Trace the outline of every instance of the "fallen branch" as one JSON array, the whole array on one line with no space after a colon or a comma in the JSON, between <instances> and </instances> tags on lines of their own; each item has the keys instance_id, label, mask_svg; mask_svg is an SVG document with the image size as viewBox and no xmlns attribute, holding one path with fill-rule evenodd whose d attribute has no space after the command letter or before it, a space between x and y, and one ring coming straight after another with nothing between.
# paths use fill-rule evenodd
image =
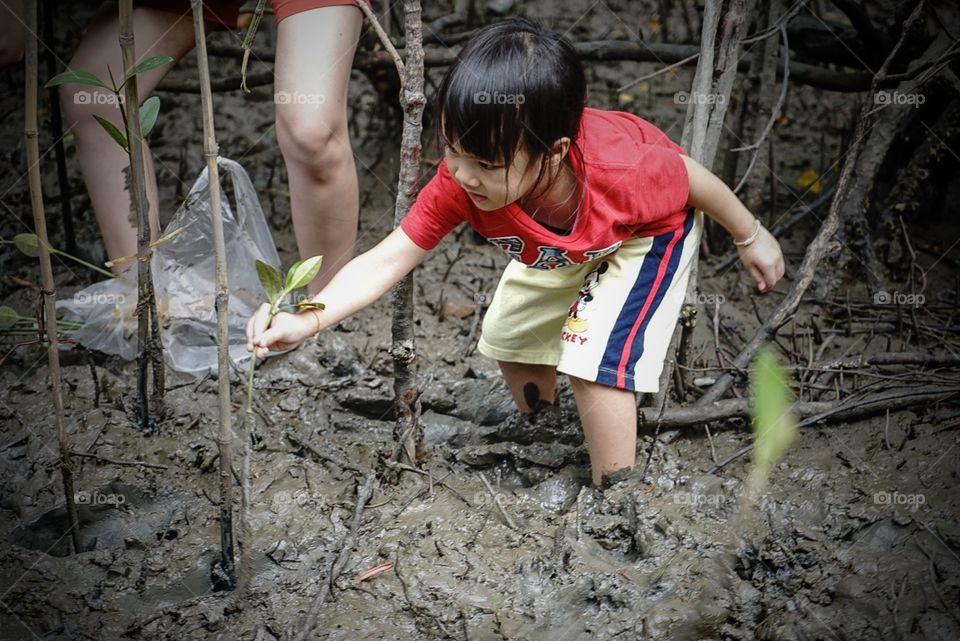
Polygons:
<instances>
[{"instance_id":1,"label":"fallen branch","mask_svg":"<svg viewBox=\"0 0 960 641\"><path fill-rule=\"evenodd\" d=\"M867 417L889 410L894 411L914 406L946 400L960 393L958 387L940 386L893 387L885 391L855 399L851 397L838 401L796 401L791 409L797 417L802 419L797 425L801 427L828 422L838 422ZM639 413L640 422L650 424L658 423L663 427L673 429L738 418L749 418L749 399L725 399L704 407L687 407L667 408L660 416L654 408L640 408Z\"/></svg>"},{"instance_id":2,"label":"fallen branch","mask_svg":"<svg viewBox=\"0 0 960 641\"><path fill-rule=\"evenodd\" d=\"M319 593L309 607L307 617L303 627L298 634L294 637L293 641L306 641L310 636L318 621L319 607L323 604L337 579L351 557L351 551L356 544L357 532L362 521L364 509L371 498L376 485L376 476L372 471L367 477L363 485L358 488L356 505L349 531L335 559L331 564L327 580L321 585Z\"/></svg>"},{"instance_id":3,"label":"fallen branch","mask_svg":"<svg viewBox=\"0 0 960 641\"><path fill-rule=\"evenodd\" d=\"M136 460L131 461L125 460L115 459L93 453L71 450L70 454L77 457L90 458L97 460L101 462L121 466L135 466L166 470L170 468L166 465Z\"/></svg>"},{"instance_id":4,"label":"fallen branch","mask_svg":"<svg viewBox=\"0 0 960 641\"><path fill-rule=\"evenodd\" d=\"M602 40L575 43L574 47L584 62L605 62L626 61L660 63L665 65L688 66L695 63L700 53L700 46L664 43L649 43L633 40ZM789 68L790 79L797 83L829 91L844 92L862 92L870 89L873 76L869 71L835 71L819 66L791 61ZM364 72L381 71L396 66L392 54L387 51L357 52L352 68ZM424 49L424 67L429 68L450 66L460 51L448 48L431 47ZM191 80L166 79L157 87L161 91L176 93L199 93L199 84ZM239 90L241 79L238 75L211 81L212 91L232 91ZM271 84L276 76L272 71L247 75L247 88ZM243 50L238 46L209 46L209 55L242 58ZM742 71L749 69L752 59L751 53L746 53L737 61L737 70ZM879 88L892 87L907 78L890 76L879 83ZM276 59L272 52L254 52L254 56L261 62L272 62ZM406 50L397 50L399 56L406 57ZM778 76L782 78L782 71L778 71Z\"/></svg>"}]
</instances>

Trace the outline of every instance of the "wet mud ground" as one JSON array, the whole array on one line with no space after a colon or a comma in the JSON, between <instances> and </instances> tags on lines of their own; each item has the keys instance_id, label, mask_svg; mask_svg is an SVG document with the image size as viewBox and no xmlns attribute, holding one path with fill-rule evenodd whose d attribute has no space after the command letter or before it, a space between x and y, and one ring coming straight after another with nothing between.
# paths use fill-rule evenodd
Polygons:
<instances>
[{"instance_id":1,"label":"wet mud ground","mask_svg":"<svg viewBox=\"0 0 960 641\"><path fill-rule=\"evenodd\" d=\"M417 271L416 317L426 448L422 475L403 473L395 484L379 483L366 510L349 562L321 611L313 639L521 639L563 641L585 639L957 639L960 634L960 527L958 497L960 409L954 401L852 422L805 428L775 472L753 520L737 518L749 461L745 456L713 472L716 463L751 441L743 421L665 432L641 425L640 467L653 450L647 469L604 490L590 488L587 458L569 386L561 380L560 404L531 423L517 416L493 362L476 353L477 324L506 259L459 229ZM143 436L132 421L136 374L132 363L63 352L70 447L102 457L78 459L77 488L88 551L69 556L45 354L37 344L12 349L0 367L0 604L0 639L282 639L298 630L348 532L363 470L378 469L394 443L388 300L383 300L291 354L266 360L257 373L259 447L251 455L253 573L250 591L241 601L211 595L210 565L218 554L216 381L170 378L158 435ZM268 87L244 99L238 92L216 95L221 154L242 161L257 185L285 265L295 259L282 161L276 145ZM361 185L361 251L376 243L391 229L397 165L397 120L367 79L356 72L351 85L351 127ZM855 99L796 86L785 109L790 122L775 129L781 190L773 216L795 202L788 190L802 170L838 153L841 129L855 109ZM165 211L172 211L203 164L198 97L160 93L163 105L153 142ZM683 116L672 95L690 86L690 69L619 93L618 86L657 67L638 63L589 65L591 105L639 112L678 140ZM836 317L830 305L807 302L779 336L813 350L811 327L835 336L821 357L930 348L956 350L955 339L940 345L906 343L898 332ZM724 296L719 312L725 353L730 361L790 285L792 272L768 297L755 296L747 276L736 267L701 282L702 293ZM18 125L20 72L6 71L4 99L4 238L28 230L29 211ZM574 39L618 38L650 29L621 7L576 3L557 19L555 3L530 2L526 14L546 18ZM927 300L956 307L956 255L932 266ZM711 313L701 313L693 336L696 367L716 367ZM820 279L827 299L867 300L859 278L842 274ZM780 239L794 271L818 227L812 218ZM68 296L97 278L58 262L57 290ZM2 272L38 280L35 263L2 246ZM34 294L3 280L0 301L28 315ZM101 251L89 210L78 217L78 238L92 259ZM910 374L892 366L876 378L848 376L834 384L848 391ZM911 229L931 246L957 235L956 222ZM59 48L69 48L90 9L73 7ZM45 194L58 192L50 157L44 159ZM394 568L360 583L356 576L387 561ZM101 458L144 461L161 467L113 465ZM83 194L77 166L70 164L74 193ZM190 57L171 76L190 78ZM218 33L211 41L233 43L234 34ZM234 401L239 409L244 394L238 381ZM56 220L57 205L47 203L48 219ZM270 28L259 44L272 47ZM233 60L214 67L227 73Z\"/></svg>"}]
</instances>

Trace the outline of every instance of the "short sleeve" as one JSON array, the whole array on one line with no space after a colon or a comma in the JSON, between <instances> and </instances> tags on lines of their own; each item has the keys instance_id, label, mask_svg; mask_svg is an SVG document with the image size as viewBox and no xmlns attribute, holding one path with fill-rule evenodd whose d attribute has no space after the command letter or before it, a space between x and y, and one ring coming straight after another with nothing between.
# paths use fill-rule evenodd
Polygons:
<instances>
[{"instance_id":1,"label":"short sleeve","mask_svg":"<svg viewBox=\"0 0 960 641\"><path fill-rule=\"evenodd\" d=\"M655 222L686 208L689 195L689 177L679 147L671 148L659 145L641 144L639 148L638 165L639 169L635 195L636 199L635 204L639 224Z\"/></svg>"},{"instance_id":2,"label":"short sleeve","mask_svg":"<svg viewBox=\"0 0 960 641\"><path fill-rule=\"evenodd\" d=\"M446 235L465 220L466 194L456 183L447 169L445 159L439 165L436 175L424 186L408 213L401 221L400 226L412 241L422 249L430 251L435 248Z\"/></svg>"}]
</instances>

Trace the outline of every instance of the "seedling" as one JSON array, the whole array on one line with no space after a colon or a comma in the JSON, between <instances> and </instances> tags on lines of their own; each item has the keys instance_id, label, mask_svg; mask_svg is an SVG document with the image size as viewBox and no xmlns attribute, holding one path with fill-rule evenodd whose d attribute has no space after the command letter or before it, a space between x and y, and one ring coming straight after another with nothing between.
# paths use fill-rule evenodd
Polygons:
<instances>
[{"instance_id":1,"label":"seedling","mask_svg":"<svg viewBox=\"0 0 960 641\"><path fill-rule=\"evenodd\" d=\"M322 256L316 256L305 260L294 263L288 271L285 278L279 271L272 266L260 260L256 260L256 268L259 279L267 295L270 307L267 327L279 311L300 311L306 309L313 309L324 310L324 304L302 299L295 304L290 304L285 302L288 296L296 290L309 284L316 276L320 269L322 261ZM253 383L256 360L255 355L251 360L250 367L248 371L247 416L251 415L253 403Z\"/></svg>"},{"instance_id":2,"label":"seedling","mask_svg":"<svg viewBox=\"0 0 960 641\"><path fill-rule=\"evenodd\" d=\"M791 410L793 400L787 377L772 348L766 346L755 359L750 391L753 402L751 410L754 441L752 456L753 465L746 484L746 493L741 508L745 511L751 509L766 487L771 471L795 439L797 429L796 422Z\"/></svg>"},{"instance_id":3,"label":"seedling","mask_svg":"<svg viewBox=\"0 0 960 641\"><path fill-rule=\"evenodd\" d=\"M173 62L173 58L165 54L151 57L134 66L118 86L108 66L110 86L93 73L82 70L69 70L53 77L43 87L49 88L69 83L74 83L106 90L112 93L120 111L124 131L112 122L98 115L93 116L101 126L125 151L130 152L128 137L129 133L129 124L122 94L124 86L130 79L138 75ZM139 117L142 137L146 138L155 125L160 107L160 99L154 96L147 99L140 108Z\"/></svg>"},{"instance_id":4,"label":"seedling","mask_svg":"<svg viewBox=\"0 0 960 641\"><path fill-rule=\"evenodd\" d=\"M22 233L17 235L11 240L0 239L0 244L13 244L25 255L31 257L38 257L40 252L39 245L39 238L34 233ZM52 247L48 247L48 251L53 254L67 258L81 265L105 275L110 278L114 278L114 274L98 266L82 260L68 253Z\"/></svg>"}]
</instances>

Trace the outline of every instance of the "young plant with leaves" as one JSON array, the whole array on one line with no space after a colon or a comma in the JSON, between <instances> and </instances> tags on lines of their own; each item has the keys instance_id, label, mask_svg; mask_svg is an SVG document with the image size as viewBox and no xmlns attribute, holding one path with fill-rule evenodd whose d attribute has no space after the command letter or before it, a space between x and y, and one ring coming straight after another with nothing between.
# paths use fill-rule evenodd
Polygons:
<instances>
[{"instance_id":1,"label":"young plant with leaves","mask_svg":"<svg viewBox=\"0 0 960 641\"><path fill-rule=\"evenodd\" d=\"M40 253L39 240L35 233L22 233L17 235L11 240L7 240L0 238L0 244L14 244L20 252L27 256L37 258ZM48 251L53 254L67 258L83 266L100 273L110 278L115 277L112 273L101 267L87 262L68 253L49 246Z\"/></svg>"},{"instance_id":2,"label":"young plant with leaves","mask_svg":"<svg viewBox=\"0 0 960 641\"><path fill-rule=\"evenodd\" d=\"M322 256L316 256L293 264L284 276L276 269L267 263L257 260L256 267L259 279L267 295L270 308L267 326L280 311L299 311L307 309L324 310L324 304L302 299L295 303L288 303L287 299L292 293L313 281L320 269L322 262ZM239 542L241 565L241 589L249 585L251 569L247 547L250 535L247 517L249 508L249 452L252 441L260 439L255 434L254 427L256 418L253 409L254 376L256 364L256 353L251 355L248 372L247 387L247 399L242 427L241 480L240 533Z\"/></svg>"},{"instance_id":3,"label":"young plant with leaves","mask_svg":"<svg viewBox=\"0 0 960 641\"><path fill-rule=\"evenodd\" d=\"M748 477L744 499L741 505L741 513L751 510L765 489L772 469L787 451L796 436L796 421L791 409L793 398L785 372L772 348L768 345L761 350L755 360L750 385L752 425L754 436L752 456L752 468Z\"/></svg>"},{"instance_id":4,"label":"young plant with leaves","mask_svg":"<svg viewBox=\"0 0 960 641\"><path fill-rule=\"evenodd\" d=\"M65 84L79 84L105 90L112 93L120 111L123 129L106 119L97 115L93 116L101 126L125 151L130 152L129 138L130 134L129 122L122 93L125 85L133 78L138 75L173 62L173 58L166 55L158 55L144 60L130 70L118 86L112 72L108 67L109 85L94 74L83 70L68 70L51 78L43 87L50 88ZM140 108L139 117L142 135L145 139L152 130L156 122L160 106L160 99L154 96L147 99Z\"/></svg>"}]
</instances>

